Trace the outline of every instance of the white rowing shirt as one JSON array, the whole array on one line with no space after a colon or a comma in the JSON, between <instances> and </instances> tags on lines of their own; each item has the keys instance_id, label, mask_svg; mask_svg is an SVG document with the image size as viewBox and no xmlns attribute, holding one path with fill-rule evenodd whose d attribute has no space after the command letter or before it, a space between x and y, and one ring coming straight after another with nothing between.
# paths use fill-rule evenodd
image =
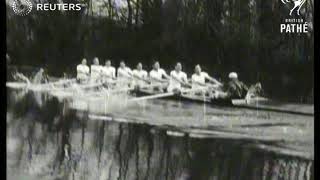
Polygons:
<instances>
[{"instance_id":1,"label":"white rowing shirt","mask_svg":"<svg viewBox=\"0 0 320 180\"><path fill-rule=\"evenodd\" d=\"M204 84L205 83L205 79L209 77L209 75L205 72L200 72L200 73L199 75L195 73L192 75L192 87L193 89L196 88L202 87L200 86L197 84L196 83L196 82Z\"/></svg>"},{"instance_id":2,"label":"white rowing shirt","mask_svg":"<svg viewBox=\"0 0 320 180\"><path fill-rule=\"evenodd\" d=\"M131 78L132 72L130 68L126 67L122 68L120 66L117 70L117 72L118 84L116 84L120 87L125 87L131 84Z\"/></svg>"},{"instance_id":3,"label":"white rowing shirt","mask_svg":"<svg viewBox=\"0 0 320 180\"><path fill-rule=\"evenodd\" d=\"M132 73L131 69L127 67L121 68L120 66L117 71L117 77L120 78L130 78Z\"/></svg>"},{"instance_id":4,"label":"white rowing shirt","mask_svg":"<svg viewBox=\"0 0 320 180\"><path fill-rule=\"evenodd\" d=\"M88 78L90 71L89 67L87 65L79 64L77 67L77 79L83 80Z\"/></svg>"},{"instance_id":5,"label":"white rowing shirt","mask_svg":"<svg viewBox=\"0 0 320 180\"><path fill-rule=\"evenodd\" d=\"M172 77L170 80L170 82L168 88L167 87L168 92L170 92L174 89L181 89L181 83L175 79L179 79L180 81L187 82L187 77L186 73L182 72L183 71L178 72L174 70L170 72L170 76Z\"/></svg>"},{"instance_id":6,"label":"white rowing shirt","mask_svg":"<svg viewBox=\"0 0 320 180\"><path fill-rule=\"evenodd\" d=\"M103 66L102 69L102 75L105 76L103 77L108 79L115 78L115 68L111 66L107 67L108 66Z\"/></svg>"},{"instance_id":7,"label":"white rowing shirt","mask_svg":"<svg viewBox=\"0 0 320 180\"><path fill-rule=\"evenodd\" d=\"M151 79L151 82L154 78L155 79L161 80L164 75L165 77L166 73L163 69L159 68L158 70L154 70L154 69L150 71L149 75Z\"/></svg>"},{"instance_id":8,"label":"white rowing shirt","mask_svg":"<svg viewBox=\"0 0 320 180\"><path fill-rule=\"evenodd\" d=\"M100 76L102 72L102 66L98 65L91 65L91 77L92 81L96 81Z\"/></svg>"},{"instance_id":9,"label":"white rowing shirt","mask_svg":"<svg viewBox=\"0 0 320 180\"><path fill-rule=\"evenodd\" d=\"M146 79L148 75L147 71L143 70L139 70L135 69L134 71L133 69L133 75L140 78ZM146 84L144 83L146 82L140 79L134 78L134 83L138 85Z\"/></svg>"},{"instance_id":10,"label":"white rowing shirt","mask_svg":"<svg viewBox=\"0 0 320 180\"><path fill-rule=\"evenodd\" d=\"M145 78L143 79L147 78L148 74L145 70L135 70L137 69L133 70L133 75L141 78Z\"/></svg>"}]
</instances>

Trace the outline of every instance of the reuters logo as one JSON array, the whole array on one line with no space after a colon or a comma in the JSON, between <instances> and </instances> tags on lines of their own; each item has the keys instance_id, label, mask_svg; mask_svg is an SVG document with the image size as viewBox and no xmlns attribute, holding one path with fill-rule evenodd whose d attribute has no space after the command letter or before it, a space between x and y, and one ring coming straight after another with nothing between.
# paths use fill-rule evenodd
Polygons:
<instances>
[{"instance_id":1,"label":"reuters logo","mask_svg":"<svg viewBox=\"0 0 320 180\"><path fill-rule=\"evenodd\" d=\"M31 4L30 0L14 0L12 6L14 13L20 16L25 16L29 14L32 10L32 2Z\"/></svg>"}]
</instances>

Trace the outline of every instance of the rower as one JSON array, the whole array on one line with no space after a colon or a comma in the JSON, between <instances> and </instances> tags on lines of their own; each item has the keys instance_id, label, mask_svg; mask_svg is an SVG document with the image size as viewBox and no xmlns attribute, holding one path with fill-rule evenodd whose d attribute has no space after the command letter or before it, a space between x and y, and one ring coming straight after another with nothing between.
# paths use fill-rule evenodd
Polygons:
<instances>
[{"instance_id":1,"label":"rower","mask_svg":"<svg viewBox=\"0 0 320 180\"><path fill-rule=\"evenodd\" d=\"M78 65L77 68L77 82L79 83L83 83L87 82L89 78L90 70L88 66L87 65L87 61L84 57L81 62L82 63Z\"/></svg>"},{"instance_id":2,"label":"rower","mask_svg":"<svg viewBox=\"0 0 320 180\"><path fill-rule=\"evenodd\" d=\"M196 65L195 68L195 72L192 76L192 80L191 78L192 84L192 89L195 89L205 87L208 89L210 89L209 92L214 88L216 88L222 86L222 84L218 81L212 77L207 74L209 73L203 72L202 73L201 69L200 65ZM207 80L212 83L214 84L212 85L210 85L206 84L206 80ZM199 94L203 94L200 92L196 93Z\"/></svg>"},{"instance_id":3,"label":"rower","mask_svg":"<svg viewBox=\"0 0 320 180\"><path fill-rule=\"evenodd\" d=\"M181 90L182 85L187 86L191 86L188 82L186 73L182 71L182 66L180 62L178 62L175 67L175 69L170 72L170 76L171 76L169 83L169 85L167 89L168 92L171 92L177 90Z\"/></svg>"},{"instance_id":4,"label":"rower","mask_svg":"<svg viewBox=\"0 0 320 180\"><path fill-rule=\"evenodd\" d=\"M117 76L119 84L121 87L130 85L130 81L132 80L132 75L133 75L131 70L128 66L127 68L124 61L121 61L118 69L117 70Z\"/></svg>"},{"instance_id":5,"label":"rower","mask_svg":"<svg viewBox=\"0 0 320 180\"><path fill-rule=\"evenodd\" d=\"M42 68L40 68L38 72L36 74L33 79L33 83L36 84L47 83L48 81L48 77L45 73L44 69Z\"/></svg>"},{"instance_id":6,"label":"rower","mask_svg":"<svg viewBox=\"0 0 320 180\"><path fill-rule=\"evenodd\" d=\"M93 60L93 64L91 66L91 82L98 82L100 80L101 76L102 67L99 64L99 60L96 56Z\"/></svg>"},{"instance_id":7,"label":"rower","mask_svg":"<svg viewBox=\"0 0 320 180\"><path fill-rule=\"evenodd\" d=\"M137 65L136 69L132 71L134 72L132 73L134 78L134 84L140 86L144 84L149 83L148 76L148 75L147 71L143 70L143 67L141 62L140 61Z\"/></svg>"},{"instance_id":8,"label":"rower","mask_svg":"<svg viewBox=\"0 0 320 180\"><path fill-rule=\"evenodd\" d=\"M157 87L155 87L155 89L161 91L162 93L163 89L162 87L161 89L161 87L163 83L167 83L170 78L162 68L160 68L160 65L158 61L156 61L153 65L153 69L151 70L149 74L150 78L152 84L157 84L158 82L159 86Z\"/></svg>"},{"instance_id":9,"label":"rower","mask_svg":"<svg viewBox=\"0 0 320 180\"><path fill-rule=\"evenodd\" d=\"M110 83L114 80L116 79L115 69L111 64L111 60L108 59L107 61L106 59L105 66L102 67L102 74L103 78L106 82Z\"/></svg>"}]
</instances>

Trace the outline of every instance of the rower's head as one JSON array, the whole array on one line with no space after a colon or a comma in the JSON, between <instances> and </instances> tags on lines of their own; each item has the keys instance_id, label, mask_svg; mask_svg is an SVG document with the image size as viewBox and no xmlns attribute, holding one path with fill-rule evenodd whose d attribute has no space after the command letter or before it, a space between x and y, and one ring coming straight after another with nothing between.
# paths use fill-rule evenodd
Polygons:
<instances>
[{"instance_id":1,"label":"rower's head","mask_svg":"<svg viewBox=\"0 0 320 180\"><path fill-rule=\"evenodd\" d=\"M140 61L137 65L137 70L142 70L143 67L141 62Z\"/></svg>"},{"instance_id":2,"label":"rower's head","mask_svg":"<svg viewBox=\"0 0 320 180\"><path fill-rule=\"evenodd\" d=\"M236 80L238 79L238 76L236 72L230 72L228 76L230 80L233 80L231 81Z\"/></svg>"},{"instance_id":3,"label":"rower's head","mask_svg":"<svg viewBox=\"0 0 320 180\"><path fill-rule=\"evenodd\" d=\"M122 61L124 60L120 61L120 66L121 68L125 68L125 66L126 66L124 61Z\"/></svg>"},{"instance_id":4,"label":"rower's head","mask_svg":"<svg viewBox=\"0 0 320 180\"><path fill-rule=\"evenodd\" d=\"M178 73L179 72L182 70L182 66L180 62L178 62L175 67L175 69Z\"/></svg>"},{"instance_id":5,"label":"rower's head","mask_svg":"<svg viewBox=\"0 0 320 180\"><path fill-rule=\"evenodd\" d=\"M111 60L107 59L109 60L106 60L105 65L108 67L112 66L111 65Z\"/></svg>"},{"instance_id":6,"label":"rower's head","mask_svg":"<svg viewBox=\"0 0 320 180\"><path fill-rule=\"evenodd\" d=\"M201 72L201 68L199 64L195 66L195 72L196 74L200 74Z\"/></svg>"},{"instance_id":7,"label":"rower's head","mask_svg":"<svg viewBox=\"0 0 320 180\"><path fill-rule=\"evenodd\" d=\"M96 56L93 60L93 64L95 65L99 65L99 60Z\"/></svg>"},{"instance_id":8,"label":"rower's head","mask_svg":"<svg viewBox=\"0 0 320 180\"><path fill-rule=\"evenodd\" d=\"M153 67L156 71L157 70L160 68L160 65L158 61L155 61L153 65Z\"/></svg>"},{"instance_id":9,"label":"rower's head","mask_svg":"<svg viewBox=\"0 0 320 180\"><path fill-rule=\"evenodd\" d=\"M81 62L82 65L87 65L87 61L84 57Z\"/></svg>"}]
</instances>

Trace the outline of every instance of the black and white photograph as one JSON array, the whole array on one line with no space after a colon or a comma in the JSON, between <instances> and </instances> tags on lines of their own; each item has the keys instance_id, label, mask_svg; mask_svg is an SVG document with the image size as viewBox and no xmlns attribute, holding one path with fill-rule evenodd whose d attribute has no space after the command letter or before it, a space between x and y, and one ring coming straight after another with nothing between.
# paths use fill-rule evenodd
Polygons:
<instances>
[{"instance_id":1,"label":"black and white photograph","mask_svg":"<svg viewBox=\"0 0 320 180\"><path fill-rule=\"evenodd\" d=\"M314 109L314 0L5 0L6 53L6 68L6 172L8 180L314 180L315 132Z\"/></svg>"}]
</instances>

